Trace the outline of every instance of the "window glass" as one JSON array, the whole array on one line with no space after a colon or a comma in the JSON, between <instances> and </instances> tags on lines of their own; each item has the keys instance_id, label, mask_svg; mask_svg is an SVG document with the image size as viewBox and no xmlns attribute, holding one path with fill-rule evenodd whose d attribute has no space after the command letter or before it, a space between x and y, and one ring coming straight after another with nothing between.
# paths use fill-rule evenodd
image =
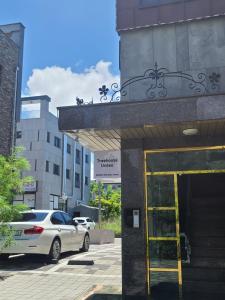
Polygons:
<instances>
[{"instance_id":1,"label":"window glass","mask_svg":"<svg viewBox=\"0 0 225 300\"><path fill-rule=\"evenodd\" d=\"M80 188L80 174L79 173L75 173L75 187Z\"/></svg>"},{"instance_id":2,"label":"window glass","mask_svg":"<svg viewBox=\"0 0 225 300\"><path fill-rule=\"evenodd\" d=\"M60 212L56 212L52 214L51 220L52 224L57 225L61 224L65 224L64 218L63 217L61 213Z\"/></svg>"},{"instance_id":3,"label":"window glass","mask_svg":"<svg viewBox=\"0 0 225 300\"><path fill-rule=\"evenodd\" d=\"M151 240L153 241L150 241L149 249L150 261L150 267L153 268L173 268L177 269L178 267L177 245L176 241L157 241Z\"/></svg>"},{"instance_id":4,"label":"window glass","mask_svg":"<svg viewBox=\"0 0 225 300\"><path fill-rule=\"evenodd\" d=\"M43 220L47 217L48 213L36 212L25 212L23 213L13 221L16 222L38 222L45 221Z\"/></svg>"},{"instance_id":5,"label":"window glass","mask_svg":"<svg viewBox=\"0 0 225 300\"><path fill-rule=\"evenodd\" d=\"M16 138L18 139L22 138L22 131L17 131L16 134Z\"/></svg>"},{"instance_id":6,"label":"window glass","mask_svg":"<svg viewBox=\"0 0 225 300\"><path fill-rule=\"evenodd\" d=\"M62 147L61 146L61 142L60 138L59 138L55 136L54 139L54 146L58 148Z\"/></svg>"},{"instance_id":7,"label":"window glass","mask_svg":"<svg viewBox=\"0 0 225 300\"><path fill-rule=\"evenodd\" d=\"M76 149L76 163L79 164L80 164L81 159L80 154L80 150Z\"/></svg>"},{"instance_id":8,"label":"window glass","mask_svg":"<svg viewBox=\"0 0 225 300\"><path fill-rule=\"evenodd\" d=\"M173 152L151 153L147 155L147 172L158 172L175 171L198 170L202 170L225 169L225 150L197 150L195 151Z\"/></svg>"},{"instance_id":9,"label":"window glass","mask_svg":"<svg viewBox=\"0 0 225 300\"><path fill-rule=\"evenodd\" d=\"M89 163L89 155L87 153L85 156L85 163Z\"/></svg>"},{"instance_id":10,"label":"window glass","mask_svg":"<svg viewBox=\"0 0 225 300\"><path fill-rule=\"evenodd\" d=\"M50 132L47 132L47 142L50 143Z\"/></svg>"},{"instance_id":11,"label":"window glass","mask_svg":"<svg viewBox=\"0 0 225 300\"><path fill-rule=\"evenodd\" d=\"M71 216L66 213L62 213L64 212L60 213L63 215L65 222L66 225L72 225L73 223Z\"/></svg>"},{"instance_id":12,"label":"window glass","mask_svg":"<svg viewBox=\"0 0 225 300\"><path fill-rule=\"evenodd\" d=\"M69 144L67 144L67 153L70 154L71 154L71 145Z\"/></svg>"},{"instance_id":13,"label":"window glass","mask_svg":"<svg viewBox=\"0 0 225 300\"><path fill-rule=\"evenodd\" d=\"M148 176L147 180L148 198L148 206L153 207L174 207L175 205L174 183L174 177L172 176Z\"/></svg>"},{"instance_id":14,"label":"window glass","mask_svg":"<svg viewBox=\"0 0 225 300\"><path fill-rule=\"evenodd\" d=\"M35 193L28 193L24 194L24 204L25 204L30 208L34 209L35 207Z\"/></svg>"},{"instance_id":15,"label":"window glass","mask_svg":"<svg viewBox=\"0 0 225 300\"><path fill-rule=\"evenodd\" d=\"M188 0L140 0L140 7L146 7L157 6L173 3L177 3L186 1Z\"/></svg>"},{"instance_id":16,"label":"window glass","mask_svg":"<svg viewBox=\"0 0 225 300\"><path fill-rule=\"evenodd\" d=\"M66 178L69 179L70 179L70 169L66 169Z\"/></svg>"},{"instance_id":17,"label":"window glass","mask_svg":"<svg viewBox=\"0 0 225 300\"><path fill-rule=\"evenodd\" d=\"M169 299L178 300L180 299L179 294L178 273L179 272L169 272L152 271L149 275L151 279L151 293L155 300L156 299Z\"/></svg>"},{"instance_id":18,"label":"window glass","mask_svg":"<svg viewBox=\"0 0 225 300\"><path fill-rule=\"evenodd\" d=\"M49 161L46 161L46 172L49 172Z\"/></svg>"},{"instance_id":19,"label":"window glass","mask_svg":"<svg viewBox=\"0 0 225 300\"><path fill-rule=\"evenodd\" d=\"M54 164L53 167L53 174L56 175L60 175L60 166L56 164Z\"/></svg>"},{"instance_id":20,"label":"window glass","mask_svg":"<svg viewBox=\"0 0 225 300\"><path fill-rule=\"evenodd\" d=\"M173 211L166 211L152 210L154 211L149 211L149 236L152 237L176 237L176 214L175 210Z\"/></svg>"}]
</instances>

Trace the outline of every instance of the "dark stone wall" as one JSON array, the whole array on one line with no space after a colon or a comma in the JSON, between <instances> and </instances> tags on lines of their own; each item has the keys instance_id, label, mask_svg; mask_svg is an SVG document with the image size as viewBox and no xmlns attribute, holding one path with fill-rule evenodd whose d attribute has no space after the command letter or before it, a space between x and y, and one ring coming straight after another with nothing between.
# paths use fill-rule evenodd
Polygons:
<instances>
[{"instance_id":1,"label":"dark stone wall","mask_svg":"<svg viewBox=\"0 0 225 300\"><path fill-rule=\"evenodd\" d=\"M13 23L15 24L0 25L0 30L2 30L8 38L14 42L18 48L18 52L17 75L17 81L16 100L17 98L16 105L16 121L18 122L20 118L20 109L21 105L20 101L21 97L22 75L23 63L23 55L24 35L24 31L25 27L20 23Z\"/></svg>"},{"instance_id":2,"label":"dark stone wall","mask_svg":"<svg viewBox=\"0 0 225 300\"><path fill-rule=\"evenodd\" d=\"M136 299L140 300L146 296L147 287L146 278L146 241L145 218L145 208L144 185L144 156L142 140L132 140L132 148L129 147L129 142L123 140L121 148L122 176L122 252L123 295L123 299ZM130 228L126 225L125 218L125 209L140 209L141 215L140 229Z\"/></svg>"},{"instance_id":3,"label":"dark stone wall","mask_svg":"<svg viewBox=\"0 0 225 300\"><path fill-rule=\"evenodd\" d=\"M13 129L16 123L13 120L15 101L16 74L17 64L18 66L18 49L15 43L8 38L1 30L0 33L0 64L1 68L0 75L0 154L9 155L12 144Z\"/></svg>"},{"instance_id":4,"label":"dark stone wall","mask_svg":"<svg viewBox=\"0 0 225 300\"><path fill-rule=\"evenodd\" d=\"M148 26L160 24L165 24L177 22L182 21L186 21L192 19L202 18L210 16L221 15L225 14L225 0L117 0L117 29L118 31L136 28L144 26Z\"/></svg>"}]
</instances>

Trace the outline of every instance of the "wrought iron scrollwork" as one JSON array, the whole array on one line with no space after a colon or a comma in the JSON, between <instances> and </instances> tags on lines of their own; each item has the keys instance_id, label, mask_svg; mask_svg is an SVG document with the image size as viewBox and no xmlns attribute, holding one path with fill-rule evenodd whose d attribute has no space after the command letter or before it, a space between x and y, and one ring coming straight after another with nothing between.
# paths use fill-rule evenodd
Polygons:
<instances>
[{"instance_id":1,"label":"wrought iron scrollwork","mask_svg":"<svg viewBox=\"0 0 225 300\"><path fill-rule=\"evenodd\" d=\"M127 96L128 92L128 87L138 82L145 81L147 86L145 93L147 98L153 99L158 98L165 98L168 94L168 90L166 86L165 80L169 78L180 78L189 81L188 88L199 94L207 92L207 75L203 73L199 73L195 76L185 73L181 71L171 72L166 68L158 68L158 64L156 62L154 68L151 68L145 71L143 75L134 77L130 79L123 83L121 87L116 83L112 84L111 91L104 86L102 87L100 92L104 92L101 98L101 102L105 101L110 102L119 101L121 96ZM104 87L103 91L102 89Z\"/></svg>"},{"instance_id":2,"label":"wrought iron scrollwork","mask_svg":"<svg viewBox=\"0 0 225 300\"><path fill-rule=\"evenodd\" d=\"M100 97L100 102L113 102L120 101L121 97L127 96L129 88L139 82L144 82L141 88L146 87L146 90L144 91L146 98L151 99L164 98L168 96L168 88L166 85L166 80L172 78L179 78L184 80L188 83L187 88L193 91L194 94L205 94L207 91L207 85L213 90L218 89L220 81L221 75L215 72L208 76L205 73L201 72L195 75L191 75L191 74L180 71L171 72L166 68L158 68L158 64L155 63L154 67L146 70L143 75L134 77L124 82L121 86L117 83L113 83L109 89L105 84L99 89ZM82 99L77 98L77 105L88 104L90 103L84 103Z\"/></svg>"},{"instance_id":3,"label":"wrought iron scrollwork","mask_svg":"<svg viewBox=\"0 0 225 300\"><path fill-rule=\"evenodd\" d=\"M218 73L213 72L209 77L209 80L211 84L211 88L214 90L218 88L219 86L220 81L221 77L222 76Z\"/></svg>"},{"instance_id":4,"label":"wrought iron scrollwork","mask_svg":"<svg viewBox=\"0 0 225 300\"><path fill-rule=\"evenodd\" d=\"M92 101L88 102L86 102L82 99L78 97L76 97L76 102L77 106L86 105L93 104L93 98Z\"/></svg>"}]
</instances>

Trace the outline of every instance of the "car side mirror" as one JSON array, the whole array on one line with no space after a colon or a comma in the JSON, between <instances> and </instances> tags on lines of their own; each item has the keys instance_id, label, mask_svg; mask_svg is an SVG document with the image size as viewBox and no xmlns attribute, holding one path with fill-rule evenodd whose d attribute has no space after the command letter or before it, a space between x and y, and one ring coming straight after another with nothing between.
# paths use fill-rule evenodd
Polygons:
<instances>
[{"instance_id":1,"label":"car side mirror","mask_svg":"<svg viewBox=\"0 0 225 300\"><path fill-rule=\"evenodd\" d=\"M79 223L75 220L73 220L73 224L74 226L78 226Z\"/></svg>"}]
</instances>

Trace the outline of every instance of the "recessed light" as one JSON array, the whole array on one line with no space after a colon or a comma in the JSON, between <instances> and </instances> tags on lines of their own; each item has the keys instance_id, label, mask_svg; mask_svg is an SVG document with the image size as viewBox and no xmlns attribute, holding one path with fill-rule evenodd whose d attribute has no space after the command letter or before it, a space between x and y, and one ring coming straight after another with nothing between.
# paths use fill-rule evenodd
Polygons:
<instances>
[{"instance_id":1,"label":"recessed light","mask_svg":"<svg viewBox=\"0 0 225 300\"><path fill-rule=\"evenodd\" d=\"M183 134L187 136L190 136L197 135L199 131L197 130L199 129L193 128L190 128L183 130Z\"/></svg>"}]
</instances>

